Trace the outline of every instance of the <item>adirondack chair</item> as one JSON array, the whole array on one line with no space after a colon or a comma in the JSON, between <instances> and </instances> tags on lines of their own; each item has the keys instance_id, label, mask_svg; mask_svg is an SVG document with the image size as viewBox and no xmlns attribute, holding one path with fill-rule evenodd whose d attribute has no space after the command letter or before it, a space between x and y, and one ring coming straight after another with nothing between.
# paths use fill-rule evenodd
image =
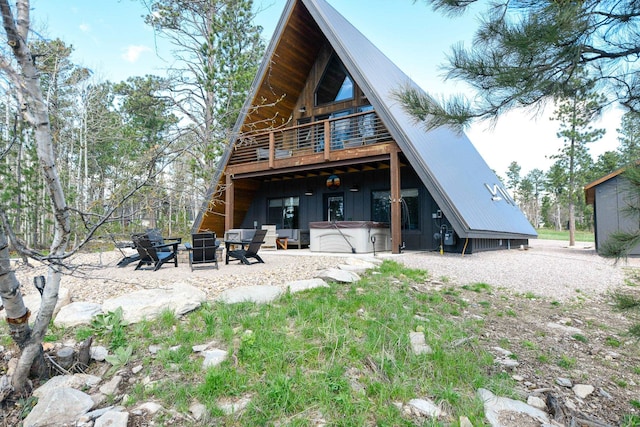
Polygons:
<instances>
[{"instance_id":1,"label":"adirondack chair","mask_svg":"<svg viewBox=\"0 0 640 427\"><path fill-rule=\"evenodd\" d=\"M218 261L217 254L220 244L216 239L216 234L213 232L204 232L200 233L192 233L192 243L185 243L185 247L189 252L189 264L192 272L194 270L195 266L201 264L212 263L217 270L218 268Z\"/></svg>"},{"instance_id":2,"label":"adirondack chair","mask_svg":"<svg viewBox=\"0 0 640 427\"><path fill-rule=\"evenodd\" d=\"M242 249L231 250L227 249L225 263L228 264L230 258L236 259L244 264L248 265L252 264L249 260L251 257L257 261L252 263L264 263L263 259L258 254L259 249L264 242L264 240L267 230L261 229L256 231L252 239L248 244L248 248L244 249L245 242L225 241L228 249L231 244L242 244Z\"/></svg>"},{"instance_id":3,"label":"adirondack chair","mask_svg":"<svg viewBox=\"0 0 640 427\"><path fill-rule=\"evenodd\" d=\"M118 267L124 267L133 262L140 261L140 255L136 253L129 255L124 254L121 249L123 247L127 247L137 249L136 247L135 238L146 235L153 245L157 247L162 252L171 252L172 250L173 243L181 244L181 238L163 238L159 230L155 229L147 229L146 232L132 234L132 243L127 245L119 245L116 241L116 247L120 250L124 257L117 264ZM166 245L169 241L171 241L171 245Z\"/></svg>"},{"instance_id":4,"label":"adirondack chair","mask_svg":"<svg viewBox=\"0 0 640 427\"><path fill-rule=\"evenodd\" d=\"M140 257L140 261L136 267L135 270L141 269L144 265L149 265L153 264L153 271L157 271L164 263L173 260L175 268L178 266L178 259L177 254L179 241L175 241L172 243L167 243L159 245L149 238L149 235L145 233L141 235L137 234L132 235L132 239ZM164 250L169 247L168 251Z\"/></svg>"}]
</instances>

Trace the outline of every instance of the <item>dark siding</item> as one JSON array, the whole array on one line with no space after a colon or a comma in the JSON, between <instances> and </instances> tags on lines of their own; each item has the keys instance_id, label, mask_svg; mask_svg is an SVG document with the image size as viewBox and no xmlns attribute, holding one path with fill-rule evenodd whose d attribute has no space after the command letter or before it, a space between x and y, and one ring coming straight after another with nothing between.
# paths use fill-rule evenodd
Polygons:
<instances>
[{"instance_id":1,"label":"dark siding","mask_svg":"<svg viewBox=\"0 0 640 427\"><path fill-rule=\"evenodd\" d=\"M638 229L638 219L628 215L625 210L632 202L629 200L631 195L628 182L621 176L617 176L600 184L595 189L595 193L594 208L596 221L596 250L599 250L613 232L620 231L634 231ZM640 255L640 245L631 251L629 255Z\"/></svg>"},{"instance_id":2,"label":"dark siding","mask_svg":"<svg viewBox=\"0 0 640 427\"><path fill-rule=\"evenodd\" d=\"M295 196L300 197L300 228L308 228L306 223L323 220L323 199L325 194L342 193L345 198L345 220L371 220L371 191L389 191L389 169L383 169L358 173L340 175L341 181L341 188L337 190L328 190L325 186L326 176L305 179L291 180L273 180L263 182L258 190L246 215L242 220L241 228L252 228L255 220L259 227L265 223L267 216L267 199L272 198ZM401 174L402 189L419 188L420 218L416 229L401 231L406 250L434 250L438 248L438 243L432 235L438 230L438 226L430 214L439 210L439 208L417 175L409 168L403 168ZM303 193L308 187L314 190L313 196L307 196ZM349 191L352 185L358 185L361 191L355 192Z\"/></svg>"}]
</instances>

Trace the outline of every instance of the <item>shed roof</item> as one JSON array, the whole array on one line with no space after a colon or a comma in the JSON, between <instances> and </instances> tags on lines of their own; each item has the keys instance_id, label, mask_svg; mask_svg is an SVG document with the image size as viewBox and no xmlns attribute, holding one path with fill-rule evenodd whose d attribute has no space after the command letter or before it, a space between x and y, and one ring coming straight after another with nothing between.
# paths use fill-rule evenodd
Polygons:
<instances>
[{"instance_id":1,"label":"shed roof","mask_svg":"<svg viewBox=\"0 0 640 427\"><path fill-rule=\"evenodd\" d=\"M623 167L600 178L591 182L584 187L585 195L585 199L587 204L593 204L595 199L595 188L599 185L625 172L628 167ZM640 165L640 160L635 163Z\"/></svg>"},{"instance_id":2,"label":"shed roof","mask_svg":"<svg viewBox=\"0 0 640 427\"><path fill-rule=\"evenodd\" d=\"M359 31L324 0L288 0L257 76L250 96L234 129L234 140L247 122L251 106L261 99L260 92L265 90L265 82L278 85L274 76L279 75L278 61L281 55L299 55L304 63L310 64L319 48L283 50L281 44L290 43L291 33L302 26L306 28L303 38L308 41L326 38L380 117L400 148L459 236L477 238L528 238L537 236L534 229L503 187L500 181L465 135L445 126L427 131L408 114L396 100L394 93L409 86L422 90ZM218 174L214 179L214 187L229 158L233 144L230 144L222 159ZM289 103L296 97L294 92L287 94ZM276 113L284 117L285 111ZM287 108L284 103L277 108Z\"/></svg>"}]
</instances>

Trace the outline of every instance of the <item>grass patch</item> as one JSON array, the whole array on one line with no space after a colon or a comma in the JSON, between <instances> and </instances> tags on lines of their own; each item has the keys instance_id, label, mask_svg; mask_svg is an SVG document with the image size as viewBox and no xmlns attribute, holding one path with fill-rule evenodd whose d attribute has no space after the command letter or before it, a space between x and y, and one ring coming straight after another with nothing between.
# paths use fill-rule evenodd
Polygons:
<instances>
[{"instance_id":1,"label":"grass patch","mask_svg":"<svg viewBox=\"0 0 640 427\"><path fill-rule=\"evenodd\" d=\"M181 319L165 312L156 321L125 328L124 342L136 343L132 356L124 348L118 363L140 363L149 371L162 372L152 387L134 387L129 396L130 404L152 398L185 413L194 400L203 403L214 423L240 425L308 425L309 415L323 418L328 425L411 425L411 421L393 404L419 397L428 397L445 407L452 421L463 415L469 417L474 424L484 421L482 405L477 402L476 390L483 386L497 393L514 396L512 381L508 375L492 374L493 357L476 345L454 346L450 344L462 340L476 341L481 323L454 317L463 311L466 304L457 291L450 289L426 293L414 291L411 285L427 280L427 272L406 268L394 262L385 261L374 274L365 275L356 285L336 284L298 294L288 294L270 305L238 304L230 305L220 304L206 305ZM192 352L192 345L211 342L228 351L230 357L219 366L203 370L202 357ZM252 401L239 417L225 415L217 405L220 400L233 400L248 396ZM429 355L415 355L411 350L409 335L411 331L421 331L434 352ZM103 339L109 341L108 326L121 326L115 314L93 327L103 332ZM147 349L151 343L162 347L155 357L149 357ZM489 286L479 284L478 291L489 292Z\"/></svg>"},{"instance_id":2,"label":"grass patch","mask_svg":"<svg viewBox=\"0 0 640 427\"><path fill-rule=\"evenodd\" d=\"M424 283L428 278L426 271L410 269L386 260L375 273L365 274L359 282L350 285L331 283L329 288L321 288L295 294L287 294L271 304L205 304L199 309L181 318L165 311L155 320L126 325L118 311L98 316L91 325L58 332L83 337L94 335L97 341L111 348L112 372L125 366L141 365L146 374L154 379L152 383L132 385L123 404L131 407L142 401L154 400L166 407L187 414L190 405L197 401L205 405L210 425L310 425L310 419L323 419L326 425L369 425L408 426L415 422L394 404L416 398L429 398L444 408L449 416L444 425L455 423L461 415L468 417L474 425L482 425L484 418L483 408L476 395L477 388L487 388L500 395L516 397L511 376L494 370L493 357L478 344L476 337L481 336L484 322L460 317L467 304L459 290L451 288L423 292L412 285ZM202 355L193 351L193 345L208 344L228 352L229 357L217 367L204 368ZM409 336L412 331L423 332L426 343L434 350L431 354L416 355L412 352ZM220 403L249 398L251 403L239 414L225 416ZM491 288L485 284L475 284L470 291L491 293ZM509 348L510 341L504 338L499 344ZM152 355L151 345L159 348Z\"/></svg>"},{"instance_id":3,"label":"grass patch","mask_svg":"<svg viewBox=\"0 0 640 427\"><path fill-rule=\"evenodd\" d=\"M619 348L621 345L622 344L620 340L614 337L606 337L605 340L605 344L610 347L617 348Z\"/></svg>"},{"instance_id":4,"label":"grass patch","mask_svg":"<svg viewBox=\"0 0 640 427\"><path fill-rule=\"evenodd\" d=\"M572 369L576 366L577 362L575 358L567 356L568 355L562 355L558 360L557 362L558 366L559 366L565 369Z\"/></svg>"},{"instance_id":5,"label":"grass patch","mask_svg":"<svg viewBox=\"0 0 640 427\"><path fill-rule=\"evenodd\" d=\"M569 240L569 230L556 230L544 228L535 230L538 234L538 239L547 240ZM582 242L595 242L594 232L576 230L575 235L575 240Z\"/></svg>"},{"instance_id":6,"label":"grass patch","mask_svg":"<svg viewBox=\"0 0 640 427\"><path fill-rule=\"evenodd\" d=\"M580 334L575 334L571 336L573 337L572 338L579 342L586 343L588 342L588 340L584 335Z\"/></svg>"},{"instance_id":7,"label":"grass patch","mask_svg":"<svg viewBox=\"0 0 640 427\"><path fill-rule=\"evenodd\" d=\"M635 295L631 295L630 293L619 290L614 290L611 295L615 306L618 310L622 310L637 309L640 307L640 298Z\"/></svg>"},{"instance_id":8,"label":"grass patch","mask_svg":"<svg viewBox=\"0 0 640 427\"><path fill-rule=\"evenodd\" d=\"M463 285L462 288L466 290L468 290L479 293L485 292L486 293L491 293L491 286L488 284L480 282L468 285Z\"/></svg>"}]
</instances>

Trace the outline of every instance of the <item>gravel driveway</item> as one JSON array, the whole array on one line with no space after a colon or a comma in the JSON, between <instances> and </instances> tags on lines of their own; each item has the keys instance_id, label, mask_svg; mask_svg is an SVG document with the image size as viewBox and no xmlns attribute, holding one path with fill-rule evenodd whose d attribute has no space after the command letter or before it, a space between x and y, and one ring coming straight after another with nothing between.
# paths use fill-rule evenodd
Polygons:
<instances>
[{"instance_id":1,"label":"gravel driveway","mask_svg":"<svg viewBox=\"0 0 640 427\"><path fill-rule=\"evenodd\" d=\"M506 288L518 293L531 293L560 301L569 300L579 295L600 295L624 283L625 269L640 267L640 259L634 259L616 264L597 255L591 244L580 243L574 248L568 248L566 242L546 240L532 240L528 250L517 249L477 253L463 256L459 254L440 254L436 252L407 252L396 255L385 253L377 256L395 260L413 268L426 269L432 278L444 280L453 285L483 282L498 288ZM78 255L73 261L77 268L74 273L63 278L62 286L70 289L73 301L85 301L101 303L106 299L137 290L159 287L180 281L203 289L209 298L213 298L223 291L236 286L257 285L267 284L281 286L292 280L312 278L318 270L337 266L352 254L329 255L312 253L307 250L265 251L260 252L266 264L241 265L236 262L226 265L222 262L219 269L199 269L191 272L183 257L177 269L167 264L157 271L134 271L135 263L120 269L115 264L123 257L119 251ZM44 267L17 265L16 273L23 286L23 294L34 293L33 276L46 274ZM354 255L366 258L373 254Z\"/></svg>"},{"instance_id":2,"label":"gravel driveway","mask_svg":"<svg viewBox=\"0 0 640 427\"><path fill-rule=\"evenodd\" d=\"M593 244L580 242L570 249L567 241L547 240L531 240L529 248L525 250L518 249L484 252L463 256L459 254L417 253L401 255L401 261L409 267L427 269L433 278L439 279L445 278L450 282L461 285L479 282L484 282L495 287L508 289L518 293L531 293L560 301L567 301L579 295L599 296L623 284L627 269L640 267L640 259L633 258L617 263L597 255Z\"/></svg>"}]
</instances>

